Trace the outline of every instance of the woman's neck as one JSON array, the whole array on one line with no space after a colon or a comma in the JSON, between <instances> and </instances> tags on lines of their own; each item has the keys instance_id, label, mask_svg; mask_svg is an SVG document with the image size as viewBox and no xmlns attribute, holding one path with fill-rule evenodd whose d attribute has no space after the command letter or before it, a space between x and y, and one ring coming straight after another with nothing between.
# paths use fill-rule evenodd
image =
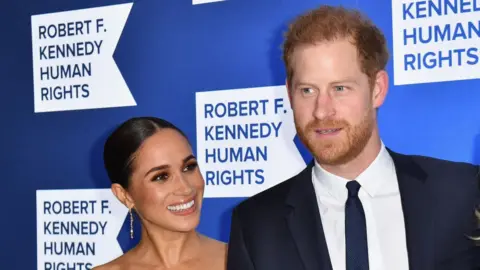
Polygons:
<instances>
[{"instance_id":1,"label":"woman's neck","mask_svg":"<svg viewBox=\"0 0 480 270\"><path fill-rule=\"evenodd\" d=\"M143 226L141 239L136 249L142 256L146 263L154 265L160 265L164 267L169 268L173 266L186 261L195 257L200 249L201 237L195 230L188 232L176 232L170 231L153 226L149 226L150 228Z\"/></svg>"}]
</instances>

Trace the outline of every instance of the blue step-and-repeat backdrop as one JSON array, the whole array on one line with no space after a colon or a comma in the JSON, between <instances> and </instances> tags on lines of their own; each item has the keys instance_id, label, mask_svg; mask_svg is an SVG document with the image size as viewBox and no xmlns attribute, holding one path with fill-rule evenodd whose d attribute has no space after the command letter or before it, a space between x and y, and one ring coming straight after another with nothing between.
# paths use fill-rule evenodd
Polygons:
<instances>
[{"instance_id":1,"label":"blue step-and-repeat backdrop","mask_svg":"<svg viewBox=\"0 0 480 270\"><path fill-rule=\"evenodd\" d=\"M282 35L289 21L302 12L322 4L342 5L361 9L383 30L388 40L391 57L389 65L390 89L386 102L380 111L379 121L382 138L387 146L401 153L426 155L452 160L480 164L480 0L338 0L334 1L308 0L140 0L135 2L115 0L96 1L90 0L21 0L3 2L0 18L1 39L0 150L2 194L0 255L3 269L37 269L48 270L89 269L119 256L138 241L130 239L127 209L114 198L102 161L103 141L116 125L133 116L155 116L167 119L185 131L199 160L206 184L205 200L199 232L223 241L228 241L231 209L242 200L289 178L304 168L310 157L296 137L284 84L285 72L281 58Z\"/></svg>"}]
</instances>

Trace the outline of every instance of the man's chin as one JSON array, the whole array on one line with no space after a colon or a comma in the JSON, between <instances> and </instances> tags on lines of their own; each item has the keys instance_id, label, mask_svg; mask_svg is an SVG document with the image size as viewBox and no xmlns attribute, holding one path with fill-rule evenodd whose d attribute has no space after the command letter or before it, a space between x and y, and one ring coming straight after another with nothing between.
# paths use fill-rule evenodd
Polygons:
<instances>
[{"instance_id":1,"label":"man's chin","mask_svg":"<svg viewBox=\"0 0 480 270\"><path fill-rule=\"evenodd\" d=\"M327 145L320 147L322 148L318 147L316 149L312 149L315 157L318 163L326 165L339 165L344 163L346 155L346 151L343 150L345 149L340 149L340 147L336 146L333 144L329 144Z\"/></svg>"},{"instance_id":2,"label":"man's chin","mask_svg":"<svg viewBox=\"0 0 480 270\"><path fill-rule=\"evenodd\" d=\"M339 165L343 163L342 160L344 159L340 158L342 157L336 156L317 155L315 157L317 162L322 165L327 165L332 166Z\"/></svg>"}]
</instances>

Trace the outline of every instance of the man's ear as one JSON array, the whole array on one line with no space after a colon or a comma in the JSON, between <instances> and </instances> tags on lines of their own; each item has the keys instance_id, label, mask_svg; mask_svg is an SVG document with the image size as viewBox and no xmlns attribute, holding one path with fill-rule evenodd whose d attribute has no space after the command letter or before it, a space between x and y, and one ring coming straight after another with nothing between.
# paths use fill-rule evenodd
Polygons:
<instances>
[{"instance_id":1,"label":"man's ear","mask_svg":"<svg viewBox=\"0 0 480 270\"><path fill-rule=\"evenodd\" d=\"M134 207L134 204L132 199L128 192L119 184L115 183L111 185L111 189L114 194L118 200L124 204L128 209L130 209Z\"/></svg>"},{"instance_id":2,"label":"man's ear","mask_svg":"<svg viewBox=\"0 0 480 270\"><path fill-rule=\"evenodd\" d=\"M389 78L387 72L383 70L382 70L377 73L374 83L373 87L372 102L374 108L378 109L384 102L388 92L389 82Z\"/></svg>"}]
</instances>

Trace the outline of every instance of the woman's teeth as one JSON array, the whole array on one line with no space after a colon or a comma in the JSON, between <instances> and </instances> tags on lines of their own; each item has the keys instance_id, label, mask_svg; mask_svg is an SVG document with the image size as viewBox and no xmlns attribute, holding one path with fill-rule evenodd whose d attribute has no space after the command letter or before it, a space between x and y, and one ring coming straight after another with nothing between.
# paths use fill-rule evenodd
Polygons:
<instances>
[{"instance_id":1,"label":"woman's teeth","mask_svg":"<svg viewBox=\"0 0 480 270\"><path fill-rule=\"evenodd\" d=\"M189 209L194 206L194 200L191 201L183 204L182 204L167 206L167 209L174 212L184 211Z\"/></svg>"}]
</instances>

